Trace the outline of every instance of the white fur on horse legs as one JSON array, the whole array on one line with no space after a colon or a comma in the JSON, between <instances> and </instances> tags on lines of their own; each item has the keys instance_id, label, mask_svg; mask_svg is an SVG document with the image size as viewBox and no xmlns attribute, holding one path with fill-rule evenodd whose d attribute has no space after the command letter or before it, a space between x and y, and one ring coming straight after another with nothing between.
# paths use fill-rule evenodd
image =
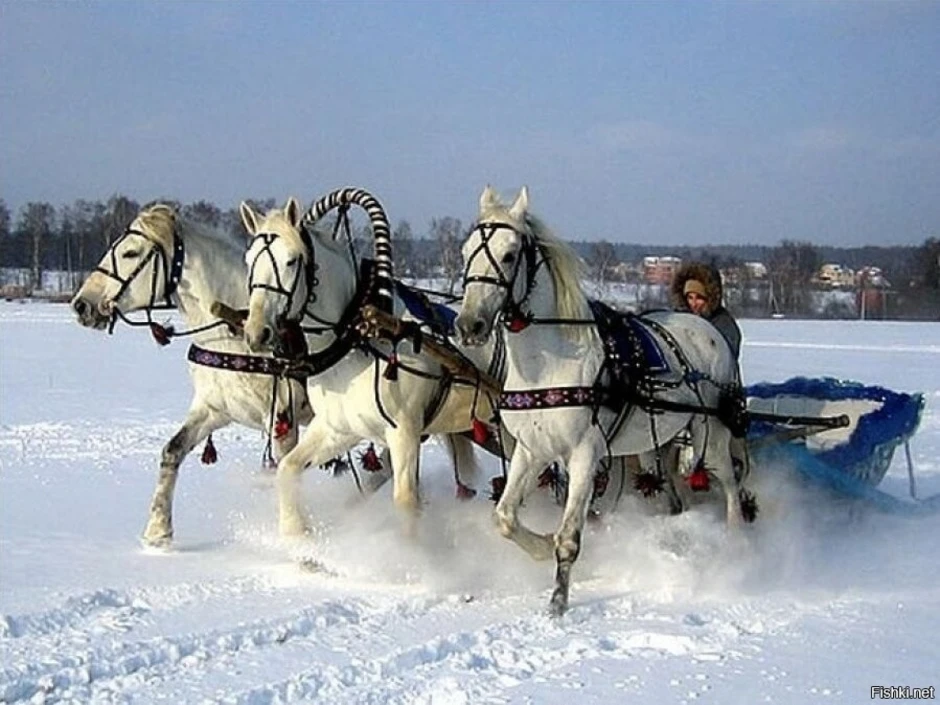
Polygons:
<instances>
[{"instance_id":1,"label":"white fur on horse legs","mask_svg":"<svg viewBox=\"0 0 940 705\"><path fill-rule=\"evenodd\" d=\"M732 439L731 433L726 426L713 417L708 417L706 422L709 426L707 436L708 442L704 450L704 459L705 467L711 471L720 483L726 499L726 519L728 527L738 529L743 520L739 491L739 486L736 480L730 447Z\"/></svg>"},{"instance_id":2,"label":"white fur on horse legs","mask_svg":"<svg viewBox=\"0 0 940 705\"><path fill-rule=\"evenodd\" d=\"M594 486L594 476L599 467L596 456L589 448L579 450L570 460L568 469L569 481L568 493L560 527L555 536L555 549L556 567L555 586L549 605L550 613L554 616L561 616L568 608L571 570L580 553L584 525Z\"/></svg>"},{"instance_id":3,"label":"white fur on horse legs","mask_svg":"<svg viewBox=\"0 0 940 705\"><path fill-rule=\"evenodd\" d=\"M184 423L163 448L157 484L152 497L147 524L142 535L142 540L146 545L157 548L166 548L173 540L172 508L179 467L182 462L195 446L207 437L210 433L228 424L216 418L211 418L206 408L191 409Z\"/></svg>"},{"instance_id":4,"label":"white fur on horse legs","mask_svg":"<svg viewBox=\"0 0 940 705\"><path fill-rule=\"evenodd\" d=\"M393 499L396 507L412 514L416 513L420 508L420 500L418 492L418 481L420 450L420 431L399 425L399 427L388 431L386 437L390 454L393 474Z\"/></svg>"},{"instance_id":5,"label":"white fur on horse legs","mask_svg":"<svg viewBox=\"0 0 940 705\"><path fill-rule=\"evenodd\" d=\"M305 468L310 464L318 465L340 453L344 452L356 442L356 438L337 434L315 420L305 431L296 446L279 461L277 469L277 483L279 503L279 532L281 536L297 536L310 532L299 502L300 476Z\"/></svg>"},{"instance_id":6,"label":"white fur on horse legs","mask_svg":"<svg viewBox=\"0 0 940 705\"><path fill-rule=\"evenodd\" d=\"M515 542L535 560L549 560L553 554L553 536L535 533L521 524L518 520L517 514L529 482L529 477L542 466L534 463L532 457L521 444L517 444L511 459L506 486L495 510L495 516L500 533L505 537Z\"/></svg>"},{"instance_id":7,"label":"white fur on horse legs","mask_svg":"<svg viewBox=\"0 0 940 705\"><path fill-rule=\"evenodd\" d=\"M455 468L457 479L464 485L472 488L478 474L478 465L473 442L461 434L449 434L441 437L448 453Z\"/></svg>"}]
</instances>

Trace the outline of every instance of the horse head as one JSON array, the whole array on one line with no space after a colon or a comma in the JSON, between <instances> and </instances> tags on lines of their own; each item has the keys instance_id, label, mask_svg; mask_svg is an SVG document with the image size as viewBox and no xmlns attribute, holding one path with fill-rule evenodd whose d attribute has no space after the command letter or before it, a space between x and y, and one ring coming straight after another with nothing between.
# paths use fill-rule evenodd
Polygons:
<instances>
[{"instance_id":1,"label":"horse head","mask_svg":"<svg viewBox=\"0 0 940 705\"><path fill-rule=\"evenodd\" d=\"M314 288L316 267L313 257L312 247L300 228L301 208L296 198L290 197L283 208L275 208L262 215L258 213L246 202L240 203L240 216L250 238L245 258L248 268L249 314L244 326L245 339L250 349L255 351L270 349L274 344L276 331L287 321L298 321L303 317L304 307Z\"/></svg>"},{"instance_id":2,"label":"horse head","mask_svg":"<svg viewBox=\"0 0 940 705\"><path fill-rule=\"evenodd\" d=\"M83 283L70 304L81 325L102 330L119 314L169 304L178 282L182 265L182 243L176 233L176 211L168 205L156 204L141 210L121 236L107 250L94 270Z\"/></svg>"},{"instance_id":3,"label":"horse head","mask_svg":"<svg viewBox=\"0 0 940 705\"><path fill-rule=\"evenodd\" d=\"M535 246L531 239L527 222L528 202L528 189L523 187L511 205L505 205L491 187L487 186L481 195L478 219L462 249L465 266L463 283L464 295L461 311L455 322L458 334L466 346L482 346L490 335L498 315L517 307L526 295L527 280L534 274L531 261Z\"/></svg>"}]
</instances>

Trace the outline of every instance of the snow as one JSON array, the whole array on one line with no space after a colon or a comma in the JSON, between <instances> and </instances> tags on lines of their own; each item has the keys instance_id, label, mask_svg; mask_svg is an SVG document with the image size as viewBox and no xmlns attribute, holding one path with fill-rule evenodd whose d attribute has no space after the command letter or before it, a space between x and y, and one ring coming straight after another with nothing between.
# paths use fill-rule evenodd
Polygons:
<instances>
[{"instance_id":1,"label":"snow","mask_svg":"<svg viewBox=\"0 0 940 705\"><path fill-rule=\"evenodd\" d=\"M161 350L144 332L119 328L113 337L80 328L61 304L0 304L0 702L263 703L308 701L335 703L609 703L642 700L657 703L857 703L869 701L872 686L937 686L940 648L940 568L933 539L940 529L940 518L886 516L849 502L811 493L778 468L757 468L762 515L742 536L730 536L707 504L677 518L660 516L633 498L590 528L574 576L570 612L558 621L545 616L553 566L535 563L494 531L484 484L499 466L487 458L476 500L455 500L451 472L439 446L426 446L422 478L427 508L410 537L392 509L389 487L360 500L351 479L310 469L303 483L318 528L311 539L287 541L277 538L272 479L259 469L263 443L258 432L232 427L215 435L221 462L202 467L195 452L182 468L176 503L176 544L170 552L145 551L139 543L162 445L174 431L190 401L183 342ZM748 382L779 381L794 375L829 375L927 395L925 417L911 446L922 495L940 491L940 324L744 320L743 368ZM531 498L525 518L538 529L550 530L560 513L546 494ZM904 498L908 482L901 452L881 488Z\"/></svg>"}]
</instances>

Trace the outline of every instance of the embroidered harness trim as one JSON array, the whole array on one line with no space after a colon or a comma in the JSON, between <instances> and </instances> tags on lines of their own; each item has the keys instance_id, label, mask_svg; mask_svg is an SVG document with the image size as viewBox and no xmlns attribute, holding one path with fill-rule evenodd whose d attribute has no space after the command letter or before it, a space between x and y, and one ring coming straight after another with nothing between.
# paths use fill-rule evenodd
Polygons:
<instances>
[{"instance_id":1,"label":"embroidered harness trim","mask_svg":"<svg viewBox=\"0 0 940 705\"><path fill-rule=\"evenodd\" d=\"M527 390L511 391L504 391L498 398L498 409L508 411L516 411L584 406L598 407L606 401L606 395L604 391L595 387L579 386L572 387L555 387Z\"/></svg>"},{"instance_id":2,"label":"embroidered harness trim","mask_svg":"<svg viewBox=\"0 0 940 705\"><path fill-rule=\"evenodd\" d=\"M187 359L196 364L207 367L245 373L262 374L273 376L291 378L302 382L306 380L306 375L301 371L295 368L293 361L274 357L265 357L245 354L221 352L204 348L192 343L187 354Z\"/></svg>"}]
</instances>

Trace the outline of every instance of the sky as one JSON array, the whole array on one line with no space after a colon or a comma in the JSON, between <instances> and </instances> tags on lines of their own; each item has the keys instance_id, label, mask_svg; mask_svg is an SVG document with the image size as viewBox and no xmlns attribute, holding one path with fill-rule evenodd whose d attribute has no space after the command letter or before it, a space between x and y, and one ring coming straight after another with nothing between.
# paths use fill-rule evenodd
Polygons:
<instances>
[{"instance_id":1,"label":"sky","mask_svg":"<svg viewBox=\"0 0 940 705\"><path fill-rule=\"evenodd\" d=\"M253 2L0 2L0 196L15 213L29 200L59 205L121 193L142 202L165 197L187 202L205 199L230 209L243 199L296 196L308 203L342 185L367 188L382 202L393 224L406 219L418 235L434 217L453 216L470 223L486 183L512 198L523 184L529 187L531 208L565 239L676 245L775 243L788 238L841 246L917 244L940 233L940 5L936 2L407 2Z\"/></svg>"}]
</instances>

